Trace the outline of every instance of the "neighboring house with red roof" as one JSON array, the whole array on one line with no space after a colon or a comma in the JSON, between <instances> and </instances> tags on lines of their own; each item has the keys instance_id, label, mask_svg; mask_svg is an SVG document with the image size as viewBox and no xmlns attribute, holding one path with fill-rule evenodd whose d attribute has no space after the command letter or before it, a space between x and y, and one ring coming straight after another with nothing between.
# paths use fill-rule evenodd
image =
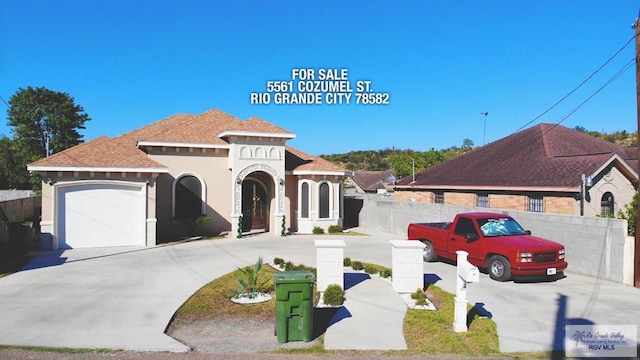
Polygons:
<instances>
[{"instance_id":1,"label":"neighboring house with red roof","mask_svg":"<svg viewBox=\"0 0 640 360\"><path fill-rule=\"evenodd\" d=\"M215 109L199 115L178 114L115 138L99 137L30 164L28 170L38 172L43 180L41 232L54 249L63 248L133 245L149 246L183 237L187 234L188 224L204 214L210 219L199 226L199 234L215 235L230 231L231 236L254 231L311 233L316 226L326 229L331 225L343 225L342 179L352 172L319 157L309 155L286 145L287 140L295 138L295 134L258 118L251 118L244 121Z\"/></svg>"},{"instance_id":2,"label":"neighboring house with red roof","mask_svg":"<svg viewBox=\"0 0 640 360\"><path fill-rule=\"evenodd\" d=\"M449 161L428 168L417 174L414 183L411 176L398 180L394 195L396 200L539 212L573 215L597 216L616 213L631 201L638 185L638 148L626 148L569 128L552 124L540 124L466 153Z\"/></svg>"}]
</instances>

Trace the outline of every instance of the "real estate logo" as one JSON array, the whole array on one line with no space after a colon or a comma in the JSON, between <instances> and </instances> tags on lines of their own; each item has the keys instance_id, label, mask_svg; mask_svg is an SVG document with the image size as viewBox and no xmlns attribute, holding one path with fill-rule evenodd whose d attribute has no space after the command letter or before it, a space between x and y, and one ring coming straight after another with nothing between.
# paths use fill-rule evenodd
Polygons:
<instances>
[{"instance_id":1,"label":"real estate logo","mask_svg":"<svg viewBox=\"0 0 640 360\"><path fill-rule=\"evenodd\" d=\"M565 325L565 357L630 357L635 358L638 354L637 325Z\"/></svg>"},{"instance_id":2,"label":"real estate logo","mask_svg":"<svg viewBox=\"0 0 640 360\"><path fill-rule=\"evenodd\" d=\"M349 78L349 70L345 68L292 68L290 79L284 80L267 81L264 92L250 92L250 103L260 105L347 105L351 104L362 105L390 105L390 93L375 91L371 80L359 80L352 82Z\"/></svg>"}]
</instances>

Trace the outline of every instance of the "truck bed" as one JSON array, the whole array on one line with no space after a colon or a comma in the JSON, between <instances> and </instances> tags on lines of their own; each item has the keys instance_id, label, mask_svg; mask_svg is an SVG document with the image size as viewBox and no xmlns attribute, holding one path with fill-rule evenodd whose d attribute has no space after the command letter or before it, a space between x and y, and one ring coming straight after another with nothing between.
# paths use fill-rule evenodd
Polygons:
<instances>
[{"instance_id":1,"label":"truck bed","mask_svg":"<svg viewBox=\"0 0 640 360\"><path fill-rule=\"evenodd\" d=\"M415 223L415 224L423 226L437 228L443 230L448 230L451 223L449 222L431 222L429 223Z\"/></svg>"}]
</instances>

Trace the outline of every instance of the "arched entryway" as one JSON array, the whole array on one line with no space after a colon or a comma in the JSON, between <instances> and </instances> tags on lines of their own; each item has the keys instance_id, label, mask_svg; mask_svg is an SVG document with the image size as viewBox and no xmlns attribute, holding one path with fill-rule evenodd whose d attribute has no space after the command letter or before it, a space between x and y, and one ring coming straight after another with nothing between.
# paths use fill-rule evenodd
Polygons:
<instances>
[{"instance_id":1,"label":"arched entryway","mask_svg":"<svg viewBox=\"0 0 640 360\"><path fill-rule=\"evenodd\" d=\"M259 181L252 179L245 179L242 184L242 204L243 232L264 231L268 231L269 227L269 210L270 198L264 185Z\"/></svg>"}]
</instances>

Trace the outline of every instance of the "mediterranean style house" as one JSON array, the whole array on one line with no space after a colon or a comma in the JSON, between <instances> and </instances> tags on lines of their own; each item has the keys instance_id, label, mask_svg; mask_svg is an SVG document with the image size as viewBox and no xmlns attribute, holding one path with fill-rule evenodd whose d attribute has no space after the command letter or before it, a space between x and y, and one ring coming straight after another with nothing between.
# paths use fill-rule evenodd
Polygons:
<instances>
[{"instance_id":1,"label":"mediterranean style house","mask_svg":"<svg viewBox=\"0 0 640 360\"><path fill-rule=\"evenodd\" d=\"M397 200L514 210L588 216L614 216L630 202L638 186L638 149L617 145L576 130L553 124L539 124L469 152L451 160L426 169L416 174L414 182L411 176L398 180L393 197Z\"/></svg>"},{"instance_id":2,"label":"mediterranean style house","mask_svg":"<svg viewBox=\"0 0 640 360\"><path fill-rule=\"evenodd\" d=\"M255 117L244 121L215 109L199 115L178 114L114 138L102 137L78 145L28 165L28 171L37 171L42 179L42 205L41 228L44 245L54 249L131 245L150 246L192 235L215 235L229 232L234 238L250 232L264 231L279 235L291 232L311 233L314 227L326 229L331 225L343 225L342 179L351 172L319 157L309 155L286 145L287 140L295 138L295 134Z\"/></svg>"}]
</instances>

